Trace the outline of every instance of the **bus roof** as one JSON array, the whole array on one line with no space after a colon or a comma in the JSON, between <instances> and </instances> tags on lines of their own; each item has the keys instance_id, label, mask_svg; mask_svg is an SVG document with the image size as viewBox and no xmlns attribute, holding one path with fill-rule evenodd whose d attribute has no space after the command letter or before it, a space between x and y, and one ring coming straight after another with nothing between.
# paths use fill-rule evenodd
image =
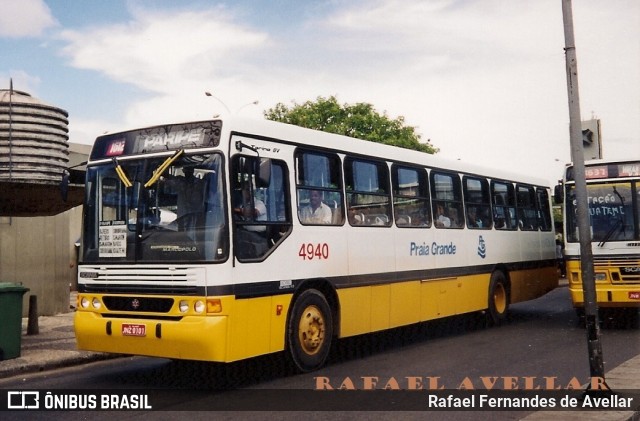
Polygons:
<instances>
[{"instance_id":1,"label":"bus roof","mask_svg":"<svg viewBox=\"0 0 640 421\"><path fill-rule=\"evenodd\" d=\"M515 173L457 160L442 158L435 155L417 151L354 138L264 119L257 119L234 116L220 120L185 122L147 127L104 135L97 138L91 154L91 160L102 159L137 153L165 151L182 147L194 147L217 146L216 142L226 138L231 134L278 140L291 144L331 150L357 155L374 157L463 173L480 175L497 179L511 180L529 184L548 187L548 181L542 178ZM140 143L142 138L146 139L148 145L153 144L157 147L144 150ZM108 149L116 143L116 149L122 148L122 153L114 153ZM217 134L213 133L217 129L221 129ZM162 134L163 138L159 138L157 134ZM186 128L193 131L187 133Z\"/></svg>"},{"instance_id":2,"label":"bus roof","mask_svg":"<svg viewBox=\"0 0 640 421\"><path fill-rule=\"evenodd\" d=\"M636 177L640 176L640 158L633 158L631 159L598 159L585 161L585 175L587 180L630 177ZM565 181L573 181L574 177L573 164L567 164L564 175Z\"/></svg>"}]
</instances>

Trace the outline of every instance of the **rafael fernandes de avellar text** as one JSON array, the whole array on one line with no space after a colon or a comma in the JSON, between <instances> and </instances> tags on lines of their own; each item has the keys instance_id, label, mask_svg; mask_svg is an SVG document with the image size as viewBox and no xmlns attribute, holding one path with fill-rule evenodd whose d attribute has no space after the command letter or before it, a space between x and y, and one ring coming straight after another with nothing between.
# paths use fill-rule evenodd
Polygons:
<instances>
[{"instance_id":1,"label":"rafael fernandes de avellar text","mask_svg":"<svg viewBox=\"0 0 640 421\"><path fill-rule=\"evenodd\" d=\"M320 376L315 378L315 390L443 390L447 389L470 390L574 390L581 389L583 384L588 383L591 390L608 390L603 378L597 377L592 377L582 382L575 376L564 382L555 376L480 376L476 378L466 377L456 382L446 382L439 376L425 376L385 377L371 376L349 377L338 379Z\"/></svg>"}]
</instances>

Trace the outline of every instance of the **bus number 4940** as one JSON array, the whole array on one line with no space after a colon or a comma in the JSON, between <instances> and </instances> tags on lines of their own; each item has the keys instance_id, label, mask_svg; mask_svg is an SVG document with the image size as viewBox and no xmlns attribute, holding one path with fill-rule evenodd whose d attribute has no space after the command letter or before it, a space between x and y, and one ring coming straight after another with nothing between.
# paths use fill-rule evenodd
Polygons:
<instances>
[{"instance_id":1,"label":"bus number 4940","mask_svg":"<svg viewBox=\"0 0 640 421\"><path fill-rule=\"evenodd\" d=\"M303 243L299 250L299 256L303 258L303 260L307 260L320 259L320 260L329 258L329 247L327 243L321 243L317 244L309 243Z\"/></svg>"}]
</instances>

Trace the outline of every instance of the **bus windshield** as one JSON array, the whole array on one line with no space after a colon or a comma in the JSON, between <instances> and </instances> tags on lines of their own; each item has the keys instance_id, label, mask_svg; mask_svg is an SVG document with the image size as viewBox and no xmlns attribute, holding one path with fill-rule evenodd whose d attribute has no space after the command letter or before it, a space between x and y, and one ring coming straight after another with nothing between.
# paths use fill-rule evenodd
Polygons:
<instances>
[{"instance_id":1,"label":"bus windshield","mask_svg":"<svg viewBox=\"0 0 640 421\"><path fill-rule=\"evenodd\" d=\"M109 161L88 168L82 248L82 260L87 263L108 262L143 262L224 261L228 254L228 226L224 210L224 195L222 171L222 155L216 153L184 155L177 153L170 157L150 157L143 159Z\"/></svg>"},{"instance_id":2,"label":"bus windshield","mask_svg":"<svg viewBox=\"0 0 640 421\"><path fill-rule=\"evenodd\" d=\"M601 246L610 241L619 241L638 240L637 231L634 226L634 213L638 213L638 209L634 210L634 206L638 206L638 202L633 200L633 193L632 182L618 182L612 182L587 184L589 213L593 242L597 242ZM579 236L576 211L575 188L572 184L568 189L566 216L567 214L567 241L572 242L579 242Z\"/></svg>"}]
</instances>

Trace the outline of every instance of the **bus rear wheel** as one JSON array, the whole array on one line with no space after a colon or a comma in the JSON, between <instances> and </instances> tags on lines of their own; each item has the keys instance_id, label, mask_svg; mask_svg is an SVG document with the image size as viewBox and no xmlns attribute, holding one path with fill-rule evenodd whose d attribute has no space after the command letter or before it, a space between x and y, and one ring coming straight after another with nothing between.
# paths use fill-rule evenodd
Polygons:
<instances>
[{"instance_id":1,"label":"bus rear wheel","mask_svg":"<svg viewBox=\"0 0 640 421\"><path fill-rule=\"evenodd\" d=\"M506 320L509 306L509 295L506 277L502 271L497 271L492 274L489 287L488 296L488 310L490 321L493 325L499 325Z\"/></svg>"},{"instance_id":2,"label":"bus rear wheel","mask_svg":"<svg viewBox=\"0 0 640 421\"><path fill-rule=\"evenodd\" d=\"M296 299L289 319L287 335L290 355L293 362L300 371L307 372L320 368L326 361L330 350L333 332L333 326L331 310L326 298L318 290L310 289L303 292Z\"/></svg>"}]
</instances>

